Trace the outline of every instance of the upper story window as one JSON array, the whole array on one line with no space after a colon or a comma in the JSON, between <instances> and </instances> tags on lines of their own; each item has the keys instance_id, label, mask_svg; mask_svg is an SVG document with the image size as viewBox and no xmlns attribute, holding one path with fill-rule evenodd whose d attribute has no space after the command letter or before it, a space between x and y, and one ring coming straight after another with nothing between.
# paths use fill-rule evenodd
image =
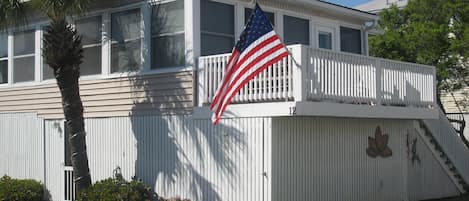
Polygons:
<instances>
[{"instance_id":1,"label":"upper story window","mask_svg":"<svg viewBox=\"0 0 469 201\"><path fill-rule=\"evenodd\" d=\"M46 80L53 79L54 77L53 70L46 62L44 57L41 57L42 61L42 80ZM45 27L41 27L43 34L45 33L46 27L44 26Z\"/></svg>"},{"instance_id":2,"label":"upper story window","mask_svg":"<svg viewBox=\"0 0 469 201\"><path fill-rule=\"evenodd\" d=\"M179 67L185 65L185 43L184 20L184 0L178 0L170 2L152 6L151 48L152 48L151 54L152 64L151 69L170 67Z\"/></svg>"},{"instance_id":3,"label":"upper story window","mask_svg":"<svg viewBox=\"0 0 469 201\"><path fill-rule=\"evenodd\" d=\"M344 27L340 27L340 33L341 51L346 52L361 54L362 52L361 43L362 45L361 38L361 32L359 29L355 29Z\"/></svg>"},{"instance_id":4,"label":"upper story window","mask_svg":"<svg viewBox=\"0 0 469 201\"><path fill-rule=\"evenodd\" d=\"M3 33L0 33L0 84L8 83L8 35Z\"/></svg>"},{"instance_id":5,"label":"upper story window","mask_svg":"<svg viewBox=\"0 0 469 201\"><path fill-rule=\"evenodd\" d=\"M268 12L264 11L265 14L268 20L271 22L272 26L275 26L275 16L273 12ZM249 8L245 8L245 12L244 10L245 16L244 14L245 18L244 18L245 20L245 24L247 24L247 22L249 19L252 13L253 9Z\"/></svg>"},{"instance_id":6,"label":"upper story window","mask_svg":"<svg viewBox=\"0 0 469 201\"><path fill-rule=\"evenodd\" d=\"M324 27L318 27L318 47L320 48L333 50L333 29Z\"/></svg>"},{"instance_id":7,"label":"upper story window","mask_svg":"<svg viewBox=\"0 0 469 201\"><path fill-rule=\"evenodd\" d=\"M18 32L14 33L14 42L13 47L14 51L13 58L13 82L17 83L18 82L26 82L35 80L35 30L30 30L32 31L28 31Z\"/></svg>"},{"instance_id":8,"label":"upper story window","mask_svg":"<svg viewBox=\"0 0 469 201\"><path fill-rule=\"evenodd\" d=\"M309 25L309 20L284 15L284 41L286 45L297 44L301 44L308 45L310 44L309 40L310 36Z\"/></svg>"},{"instance_id":9,"label":"upper story window","mask_svg":"<svg viewBox=\"0 0 469 201\"><path fill-rule=\"evenodd\" d=\"M111 73L120 72L133 71L141 69L141 17L139 9L135 9L114 13L111 16Z\"/></svg>"},{"instance_id":10,"label":"upper story window","mask_svg":"<svg viewBox=\"0 0 469 201\"><path fill-rule=\"evenodd\" d=\"M97 16L78 20L76 22L76 29L78 33L82 36L83 54L83 61L80 67L80 75L92 75L101 74L102 54L102 20L101 16Z\"/></svg>"},{"instance_id":11,"label":"upper story window","mask_svg":"<svg viewBox=\"0 0 469 201\"><path fill-rule=\"evenodd\" d=\"M207 0L201 0L201 55L203 56L224 53L230 53L234 45L235 38L234 34L234 6L226 4L215 2Z\"/></svg>"}]
</instances>

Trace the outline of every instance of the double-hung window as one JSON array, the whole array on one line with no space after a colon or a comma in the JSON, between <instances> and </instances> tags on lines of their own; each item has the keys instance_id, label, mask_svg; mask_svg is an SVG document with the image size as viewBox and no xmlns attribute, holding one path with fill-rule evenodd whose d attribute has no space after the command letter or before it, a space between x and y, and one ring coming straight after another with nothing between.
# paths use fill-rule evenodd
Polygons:
<instances>
[{"instance_id":1,"label":"double-hung window","mask_svg":"<svg viewBox=\"0 0 469 201\"><path fill-rule=\"evenodd\" d=\"M92 75L101 74L102 46L102 20L101 16L92 17L78 20L76 22L76 29L82 37L83 53L83 62L80 66L80 75Z\"/></svg>"},{"instance_id":2,"label":"double-hung window","mask_svg":"<svg viewBox=\"0 0 469 201\"><path fill-rule=\"evenodd\" d=\"M334 46L333 40L334 38L334 29L327 27L319 26L318 28L317 26L318 32L317 38L318 40L318 47L324 49L328 49L332 50Z\"/></svg>"},{"instance_id":3,"label":"double-hung window","mask_svg":"<svg viewBox=\"0 0 469 201\"><path fill-rule=\"evenodd\" d=\"M141 62L141 37L142 33L141 24L141 15L139 9L135 9L131 10L128 10L111 14L111 73L119 72L123 72L140 70L142 65Z\"/></svg>"},{"instance_id":4,"label":"double-hung window","mask_svg":"<svg viewBox=\"0 0 469 201\"><path fill-rule=\"evenodd\" d=\"M13 82L17 83L20 82L27 82L35 80L35 31L33 30L28 31L18 32L14 33L13 56Z\"/></svg>"},{"instance_id":5,"label":"double-hung window","mask_svg":"<svg viewBox=\"0 0 469 201\"><path fill-rule=\"evenodd\" d=\"M152 64L151 69L154 69L170 67L178 67L185 66L185 45L184 22L184 0L176 0L171 2L154 5L152 8L151 43L151 54Z\"/></svg>"},{"instance_id":6,"label":"double-hung window","mask_svg":"<svg viewBox=\"0 0 469 201\"><path fill-rule=\"evenodd\" d=\"M235 23L234 14L234 6L232 5L206 0L201 0L201 55L203 56L224 53L230 53L234 45L235 38L234 34L234 21Z\"/></svg>"},{"instance_id":7,"label":"double-hung window","mask_svg":"<svg viewBox=\"0 0 469 201\"><path fill-rule=\"evenodd\" d=\"M0 84L3 84L8 83L8 34L4 33L0 33Z\"/></svg>"},{"instance_id":8,"label":"double-hung window","mask_svg":"<svg viewBox=\"0 0 469 201\"><path fill-rule=\"evenodd\" d=\"M284 15L284 41L286 45L296 44L300 44L309 45L310 32L309 31L309 20Z\"/></svg>"}]
</instances>

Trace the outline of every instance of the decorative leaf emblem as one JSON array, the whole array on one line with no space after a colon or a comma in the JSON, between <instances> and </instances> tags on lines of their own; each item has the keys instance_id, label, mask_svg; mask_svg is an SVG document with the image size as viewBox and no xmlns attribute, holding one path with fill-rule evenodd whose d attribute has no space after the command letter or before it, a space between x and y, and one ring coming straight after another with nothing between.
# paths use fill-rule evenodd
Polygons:
<instances>
[{"instance_id":1,"label":"decorative leaf emblem","mask_svg":"<svg viewBox=\"0 0 469 201\"><path fill-rule=\"evenodd\" d=\"M392 156L392 151L388 146L389 135L387 134L382 134L381 128L378 126L375 131L375 138L369 137L368 138L368 142L369 146L366 150L366 152L370 157L375 158L378 156L385 158Z\"/></svg>"}]
</instances>

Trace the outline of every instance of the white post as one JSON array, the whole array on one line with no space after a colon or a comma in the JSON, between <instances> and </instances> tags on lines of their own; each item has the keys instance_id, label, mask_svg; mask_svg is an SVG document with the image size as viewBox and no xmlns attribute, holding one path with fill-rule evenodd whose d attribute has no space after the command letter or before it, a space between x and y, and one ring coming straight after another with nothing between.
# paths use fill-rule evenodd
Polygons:
<instances>
[{"instance_id":1,"label":"white post","mask_svg":"<svg viewBox=\"0 0 469 201\"><path fill-rule=\"evenodd\" d=\"M206 85L205 79L207 79L204 74L205 74L205 66L204 61L206 60L200 59L199 60L199 64L197 70L197 77L198 81L197 88L197 93L198 99L197 103L199 107L202 107L204 102L205 102L206 97L206 93L204 89L204 88L208 87Z\"/></svg>"},{"instance_id":2,"label":"white post","mask_svg":"<svg viewBox=\"0 0 469 201\"><path fill-rule=\"evenodd\" d=\"M296 46L292 46L292 52L291 52L293 59L293 94L295 101L299 102L304 101L306 101L307 94L306 85L305 83L307 74L306 71L308 67L307 62L307 54L306 50L307 50L304 46L300 45L294 45Z\"/></svg>"},{"instance_id":3,"label":"white post","mask_svg":"<svg viewBox=\"0 0 469 201\"><path fill-rule=\"evenodd\" d=\"M376 105L379 106L381 105L381 98L382 94L381 85L382 77L381 75L382 69L381 65L382 63L380 59L375 59L374 66L375 64L376 76Z\"/></svg>"}]
</instances>

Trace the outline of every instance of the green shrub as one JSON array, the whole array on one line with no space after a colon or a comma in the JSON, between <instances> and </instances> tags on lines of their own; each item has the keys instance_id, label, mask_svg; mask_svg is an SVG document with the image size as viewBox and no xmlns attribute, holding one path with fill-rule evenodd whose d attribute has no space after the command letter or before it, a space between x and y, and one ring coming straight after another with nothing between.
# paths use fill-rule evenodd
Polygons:
<instances>
[{"instance_id":1,"label":"green shrub","mask_svg":"<svg viewBox=\"0 0 469 201\"><path fill-rule=\"evenodd\" d=\"M44 197L44 189L43 185L39 182L35 180L29 179L13 179L5 175L0 180L0 200L3 201L42 201Z\"/></svg>"},{"instance_id":2,"label":"green shrub","mask_svg":"<svg viewBox=\"0 0 469 201\"><path fill-rule=\"evenodd\" d=\"M77 197L76 201L141 201L149 201L154 200L155 196L151 188L140 181L134 178L129 182L128 182L121 178L110 178L97 182L90 187L82 191Z\"/></svg>"}]
</instances>

